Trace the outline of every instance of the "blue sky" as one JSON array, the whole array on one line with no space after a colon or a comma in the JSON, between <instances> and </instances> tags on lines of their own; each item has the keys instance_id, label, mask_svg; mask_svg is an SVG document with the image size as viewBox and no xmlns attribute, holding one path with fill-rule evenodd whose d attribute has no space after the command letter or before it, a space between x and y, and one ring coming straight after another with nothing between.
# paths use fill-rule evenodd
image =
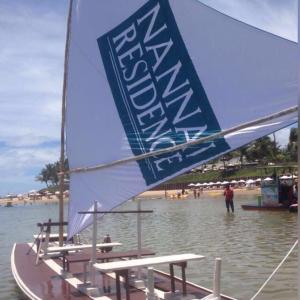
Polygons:
<instances>
[{"instance_id":1,"label":"blue sky","mask_svg":"<svg viewBox=\"0 0 300 300\"><path fill-rule=\"evenodd\" d=\"M0 120L0 195L24 192L44 186L35 181L35 177L46 163L59 160L60 118L66 20L68 5L68 0L0 0L0 7L0 105L1 109ZM292 40L296 40L297 34L297 0L202 0L200 1L238 19L265 30ZM289 130L283 130L277 133L277 138L282 144L286 143Z\"/></svg>"}]
</instances>

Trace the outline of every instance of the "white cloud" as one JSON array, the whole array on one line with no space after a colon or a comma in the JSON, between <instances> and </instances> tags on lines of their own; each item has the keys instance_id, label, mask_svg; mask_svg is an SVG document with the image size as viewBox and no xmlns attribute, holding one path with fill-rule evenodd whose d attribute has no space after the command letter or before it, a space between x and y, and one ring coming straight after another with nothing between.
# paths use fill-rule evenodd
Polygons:
<instances>
[{"instance_id":1,"label":"white cloud","mask_svg":"<svg viewBox=\"0 0 300 300\"><path fill-rule=\"evenodd\" d=\"M63 68L65 29L65 16L57 14L53 11L42 13L21 5L13 8L7 5L0 5L1 14L0 25L0 76L2 80L0 87L0 103L1 107L0 124L0 141L12 146L33 145L51 140L58 140L60 132L60 110Z\"/></svg>"},{"instance_id":2,"label":"white cloud","mask_svg":"<svg viewBox=\"0 0 300 300\"><path fill-rule=\"evenodd\" d=\"M37 148L11 148L3 151L0 157L0 167L1 171L5 172L6 176L4 177L26 175L26 169L30 168L34 169L48 162L52 162L58 160L59 147L52 147L50 148L45 148L41 149ZM16 161L16 156L18 158Z\"/></svg>"},{"instance_id":3,"label":"white cloud","mask_svg":"<svg viewBox=\"0 0 300 300\"><path fill-rule=\"evenodd\" d=\"M58 160L59 148L57 145L56 147L42 148L12 148L2 149L0 157L0 167L1 173L6 175L1 177L0 188L0 194L6 194L10 192L24 192L28 189L31 189L38 186L41 186L41 184L34 182L36 176L40 172L42 168L46 163L53 162Z\"/></svg>"},{"instance_id":4,"label":"white cloud","mask_svg":"<svg viewBox=\"0 0 300 300\"><path fill-rule=\"evenodd\" d=\"M59 156L60 122L61 118L61 98L63 74L63 67L66 21L66 16L61 10L56 10L59 4L63 8L62 2L43 1L43 3L37 3L29 1L24 2L2 1L0 5L1 16L0 21L0 105L1 109L0 120L0 170L3 175L0 184L0 194L11 192L20 192L41 186L34 179L39 172L46 163L57 161Z\"/></svg>"}]
</instances>

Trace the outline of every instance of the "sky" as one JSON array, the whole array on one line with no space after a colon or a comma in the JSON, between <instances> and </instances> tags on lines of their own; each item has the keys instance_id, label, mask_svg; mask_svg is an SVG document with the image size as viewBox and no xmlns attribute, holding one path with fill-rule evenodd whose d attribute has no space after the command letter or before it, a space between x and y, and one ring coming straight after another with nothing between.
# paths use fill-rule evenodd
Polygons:
<instances>
[{"instance_id":1,"label":"sky","mask_svg":"<svg viewBox=\"0 0 300 300\"><path fill-rule=\"evenodd\" d=\"M61 109L61 102L66 24L68 5L68 0L0 0L0 7L0 113L0 195L5 195L9 193L22 193L45 187L44 185L36 181L35 178L47 162L51 163L59 160ZM226 14L252 25L296 42L297 36L297 0L200 0L204 3ZM289 128L276 133L277 140L282 146L287 143Z\"/></svg>"}]
</instances>

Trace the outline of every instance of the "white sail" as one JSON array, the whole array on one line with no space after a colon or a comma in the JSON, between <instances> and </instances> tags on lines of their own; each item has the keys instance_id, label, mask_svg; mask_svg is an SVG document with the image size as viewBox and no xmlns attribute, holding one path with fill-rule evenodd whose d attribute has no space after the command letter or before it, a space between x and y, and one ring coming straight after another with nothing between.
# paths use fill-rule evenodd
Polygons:
<instances>
[{"instance_id":1,"label":"white sail","mask_svg":"<svg viewBox=\"0 0 300 300\"><path fill-rule=\"evenodd\" d=\"M94 166L180 144L212 134L283 110L297 105L297 45L293 42L268 33L235 20L193 0L141 0L119 1L77 0L73 6L69 55L67 94L67 154L71 169ZM78 214L78 211L90 209L96 199L104 210L109 210L132 197L217 156L230 151L297 121L298 116L294 113L261 125L242 130L217 140L137 162L131 162L106 169L71 174L69 217L69 236L74 235L90 224L91 218Z\"/></svg>"}]
</instances>

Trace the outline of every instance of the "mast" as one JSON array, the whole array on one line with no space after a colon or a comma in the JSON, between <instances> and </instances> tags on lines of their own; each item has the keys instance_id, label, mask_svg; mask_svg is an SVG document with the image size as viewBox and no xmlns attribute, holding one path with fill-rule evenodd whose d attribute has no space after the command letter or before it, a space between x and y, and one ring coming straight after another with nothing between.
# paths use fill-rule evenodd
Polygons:
<instances>
[{"instance_id":1,"label":"mast","mask_svg":"<svg viewBox=\"0 0 300 300\"><path fill-rule=\"evenodd\" d=\"M59 226L59 246L63 246L63 234L64 230L63 226L64 218L64 205L63 201L64 183L64 178L65 178L64 174L65 170L64 166L65 162L65 123L66 101L66 97L67 75L68 62L69 52L70 33L71 23L71 16L73 4L73 0L70 0L68 16L67 25L66 42L65 46L64 65L64 77L63 81L62 102L62 108L61 113L62 111L61 130L61 140L60 159L60 163L59 186L59 221L60 225Z\"/></svg>"}]
</instances>

